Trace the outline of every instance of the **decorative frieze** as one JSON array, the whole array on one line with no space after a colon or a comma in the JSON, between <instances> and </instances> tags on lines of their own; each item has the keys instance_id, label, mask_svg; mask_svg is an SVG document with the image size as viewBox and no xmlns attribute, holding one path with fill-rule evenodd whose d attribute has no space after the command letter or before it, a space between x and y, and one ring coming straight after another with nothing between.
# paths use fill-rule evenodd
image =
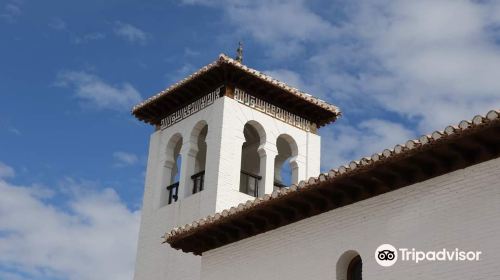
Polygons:
<instances>
[{"instance_id":1,"label":"decorative frieze","mask_svg":"<svg viewBox=\"0 0 500 280\"><path fill-rule=\"evenodd\" d=\"M249 94L239 88L235 88L233 98L240 103L252 108L298 128L307 131L316 132L316 127L314 123L277 106ZM163 130L175 124L201 110L209 106L215 102L215 100L225 95L224 86L221 86L208 94L189 104L169 115L161 120L160 129Z\"/></svg>"},{"instance_id":2,"label":"decorative frieze","mask_svg":"<svg viewBox=\"0 0 500 280\"><path fill-rule=\"evenodd\" d=\"M312 122L290 112L256 97L251 95L240 89L236 88L234 92L234 99L240 103L264 113L284 122L301 129L307 131L315 131L315 126Z\"/></svg>"},{"instance_id":3,"label":"decorative frieze","mask_svg":"<svg viewBox=\"0 0 500 280\"><path fill-rule=\"evenodd\" d=\"M223 89L222 91L223 86L220 86L219 88L195 101L187 105L173 113L162 119L160 129L162 130L167 128L175 124L201 110L213 104L215 100L223 96Z\"/></svg>"}]
</instances>

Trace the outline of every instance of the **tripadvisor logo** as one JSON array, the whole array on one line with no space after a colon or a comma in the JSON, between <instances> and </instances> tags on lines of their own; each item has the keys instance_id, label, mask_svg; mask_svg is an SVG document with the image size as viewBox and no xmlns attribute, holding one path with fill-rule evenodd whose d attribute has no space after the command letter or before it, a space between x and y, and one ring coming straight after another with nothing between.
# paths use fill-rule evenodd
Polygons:
<instances>
[{"instance_id":1,"label":"tripadvisor logo","mask_svg":"<svg viewBox=\"0 0 500 280\"><path fill-rule=\"evenodd\" d=\"M406 248L401 248L397 249L393 246L389 244L381 244L375 251L375 259L378 264L382 266L387 267L394 265L397 261L399 256L400 261L409 261L417 264L424 261L479 261L480 259L481 251L464 251L457 248L453 250L449 250L445 248L437 251L421 251L414 248L410 249Z\"/></svg>"},{"instance_id":2,"label":"tripadvisor logo","mask_svg":"<svg viewBox=\"0 0 500 280\"><path fill-rule=\"evenodd\" d=\"M389 244L382 244L376 249L375 254L375 258L378 264L385 267L391 266L395 264L398 258L398 254L397 249L393 246Z\"/></svg>"}]
</instances>

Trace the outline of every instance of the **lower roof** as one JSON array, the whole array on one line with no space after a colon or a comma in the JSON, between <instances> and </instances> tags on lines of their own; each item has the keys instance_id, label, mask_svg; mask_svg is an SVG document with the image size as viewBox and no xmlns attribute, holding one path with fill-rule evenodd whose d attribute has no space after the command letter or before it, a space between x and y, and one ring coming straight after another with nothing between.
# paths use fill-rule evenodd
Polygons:
<instances>
[{"instance_id":1,"label":"lower roof","mask_svg":"<svg viewBox=\"0 0 500 280\"><path fill-rule=\"evenodd\" d=\"M442 131L436 131L429 135L425 135L415 140L409 140L403 145L397 145L391 150L387 149L370 157L366 157L318 176L264 196L184 226L172 230L164 235L164 240L174 248L200 255L204 252L328 211L426 180L441 175L479 163L499 157L500 153L500 111L492 110L484 116L476 116L470 121L462 121L456 126L448 126Z\"/></svg>"}]
</instances>

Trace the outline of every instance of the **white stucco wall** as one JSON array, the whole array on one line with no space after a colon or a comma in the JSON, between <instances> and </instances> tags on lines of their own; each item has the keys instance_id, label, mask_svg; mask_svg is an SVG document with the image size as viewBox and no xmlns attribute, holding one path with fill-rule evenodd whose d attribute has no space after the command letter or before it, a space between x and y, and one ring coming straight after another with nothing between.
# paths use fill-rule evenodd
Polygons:
<instances>
[{"instance_id":1,"label":"white stucco wall","mask_svg":"<svg viewBox=\"0 0 500 280\"><path fill-rule=\"evenodd\" d=\"M276 151L276 138L282 134L288 134L296 141L298 148L297 164L299 168L299 180L318 175L320 160L320 137L287 124L239 103L229 97L223 97L216 100L214 104L170 127L164 130L155 132L151 135L140 231L134 280L185 279L193 280L200 279L201 258L174 250L167 245L160 243L162 234L174 228L254 198L239 192L239 186L241 159L241 147L244 141L243 128L248 121L258 122L265 129L266 137L260 148L261 152L270 156L261 163L262 171L274 175L274 158ZM183 142L181 150L182 159L179 192L179 200L169 205L162 205L160 197L167 195L164 189L170 182L165 175L166 147L173 135L181 135ZM196 139L189 139L193 129L201 120L208 124L205 178L205 186L202 192L191 195L191 176L194 169L189 158L197 156L189 148L191 143L197 143ZM265 185L266 194L272 192L272 177Z\"/></svg>"},{"instance_id":2,"label":"white stucco wall","mask_svg":"<svg viewBox=\"0 0 500 280\"><path fill-rule=\"evenodd\" d=\"M231 207L252 198L239 192L239 183L241 164L241 147L245 139L243 133L243 128L246 123L251 122L256 122L264 128L265 132L265 141L261 144L259 148L261 152L266 154L266 160L260 162L261 174L265 183L265 192L260 193L271 193L273 189L274 175L274 159L277 153L276 142L277 138L282 134L286 134L292 137L296 143L298 148L298 154L296 160L299 170L299 175L298 180L306 179L312 176L317 176L320 171L320 137L314 133L306 132L244 105L230 98L225 97L224 100L224 108L222 124L220 147L217 151L220 151L217 181L217 194L216 211L218 212Z\"/></svg>"},{"instance_id":3,"label":"white stucco wall","mask_svg":"<svg viewBox=\"0 0 500 280\"><path fill-rule=\"evenodd\" d=\"M202 257L202 280L234 279L236 274L238 280L263 279L319 279L338 279L336 268L339 258L346 252L355 251L360 254L363 264L363 279L500 279L500 267L497 263L500 259L500 159L495 159L441 176L334 210L234 243L204 253ZM376 247L387 242L397 247L415 248L422 251L460 248L467 251L482 251L481 260L477 262L424 262L418 264L398 261L394 266L385 268L377 264L374 257Z\"/></svg>"}]
</instances>

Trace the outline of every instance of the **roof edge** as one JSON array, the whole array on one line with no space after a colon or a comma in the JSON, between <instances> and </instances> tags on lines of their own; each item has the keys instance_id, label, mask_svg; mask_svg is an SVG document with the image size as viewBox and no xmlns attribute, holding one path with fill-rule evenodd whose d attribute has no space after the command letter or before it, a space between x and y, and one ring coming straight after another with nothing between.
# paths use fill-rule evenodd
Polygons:
<instances>
[{"instance_id":1,"label":"roof edge","mask_svg":"<svg viewBox=\"0 0 500 280\"><path fill-rule=\"evenodd\" d=\"M272 85L280 88L306 101L316 105L335 114L337 118L341 115L340 109L336 106L313 96L311 94L301 91L294 87L288 85L268 75L247 66L238 61L231 58L222 52L215 61L202 67L190 75L175 83L165 89L135 105L130 112L134 115L139 111L160 98L189 82L208 71L223 64L230 65L240 69L246 73Z\"/></svg>"},{"instance_id":2,"label":"roof edge","mask_svg":"<svg viewBox=\"0 0 500 280\"><path fill-rule=\"evenodd\" d=\"M443 141L448 138L457 136L462 133L468 132L494 124L500 123L500 110L497 109L488 111L484 116L478 114L469 121L463 120L459 122L457 126L447 126L443 131L435 131L430 134L421 136L417 139L409 140L402 144L395 145L393 149L386 149L379 153L376 153L371 156L352 161L335 169L331 169L329 172L320 174L316 177L311 177L307 180L300 181L297 185L293 184L288 188L275 191L272 193L246 202L198 220L186 225L174 228L162 236L163 242L171 244L202 230L207 227L221 223L232 218L237 215L258 207L262 204L273 200L285 198L296 193L301 190L316 187L326 182L336 180L352 173L376 164L381 164L392 158L401 157L418 150Z\"/></svg>"}]
</instances>

